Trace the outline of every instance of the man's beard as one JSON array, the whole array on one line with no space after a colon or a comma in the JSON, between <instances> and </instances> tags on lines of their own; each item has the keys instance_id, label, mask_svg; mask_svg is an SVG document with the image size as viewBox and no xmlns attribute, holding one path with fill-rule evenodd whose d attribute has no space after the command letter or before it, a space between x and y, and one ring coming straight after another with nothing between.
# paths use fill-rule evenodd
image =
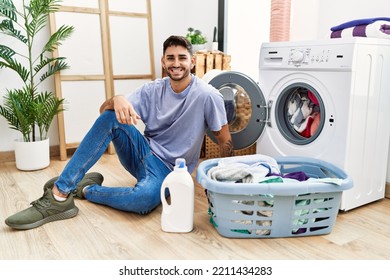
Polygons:
<instances>
[{"instance_id":1,"label":"man's beard","mask_svg":"<svg viewBox=\"0 0 390 280\"><path fill-rule=\"evenodd\" d=\"M167 74L172 80L176 81L180 81L187 77L190 73L189 69L186 69L182 72L180 73L183 74L179 77L175 75L175 76L172 75L171 70L173 68L184 69L181 67L169 67L167 73Z\"/></svg>"}]
</instances>

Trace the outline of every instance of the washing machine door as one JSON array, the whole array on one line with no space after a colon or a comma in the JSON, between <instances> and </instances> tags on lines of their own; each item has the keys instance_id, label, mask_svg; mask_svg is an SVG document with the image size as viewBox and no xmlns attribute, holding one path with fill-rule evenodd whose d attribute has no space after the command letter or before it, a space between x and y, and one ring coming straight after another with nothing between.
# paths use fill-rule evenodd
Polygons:
<instances>
[{"instance_id":1,"label":"washing machine door","mask_svg":"<svg viewBox=\"0 0 390 280\"><path fill-rule=\"evenodd\" d=\"M265 127L267 118L268 118L266 102L264 96L259 87L250 77L242 73L234 71L221 71L207 82L217 89L223 96L225 101L225 105L229 127L231 133L234 150L240 150L251 146L258 140ZM209 130L207 134L215 143L216 141L214 136Z\"/></svg>"}]
</instances>

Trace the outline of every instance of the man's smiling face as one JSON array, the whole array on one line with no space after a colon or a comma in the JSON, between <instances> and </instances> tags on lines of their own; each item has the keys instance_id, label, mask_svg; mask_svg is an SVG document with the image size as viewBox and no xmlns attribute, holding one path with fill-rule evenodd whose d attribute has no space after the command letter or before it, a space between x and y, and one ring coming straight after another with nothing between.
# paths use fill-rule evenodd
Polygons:
<instances>
[{"instance_id":1,"label":"man's smiling face","mask_svg":"<svg viewBox=\"0 0 390 280\"><path fill-rule=\"evenodd\" d=\"M188 51L185 47L181 46L171 46L166 49L164 56L163 56L161 61L163 66L166 70L167 74L172 80L177 81L182 80L190 75L190 72L193 67L193 59Z\"/></svg>"}]
</instances>

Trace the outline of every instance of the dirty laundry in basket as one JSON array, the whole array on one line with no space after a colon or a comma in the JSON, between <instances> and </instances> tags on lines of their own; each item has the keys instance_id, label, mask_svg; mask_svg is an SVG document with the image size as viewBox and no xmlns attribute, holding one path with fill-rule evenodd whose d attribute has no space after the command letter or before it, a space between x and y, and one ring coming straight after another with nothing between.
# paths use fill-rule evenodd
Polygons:
<instances>
[{"instance_id":1,"label":"dirty laundry in basket","mask_svg":"<svg viewBox=\"0 0 390 280\"><path fill-rule=\"evenodd\" d=\"M211 159L201 162L197 170L196 179L205 189L209 205L210 221L222 236L237 238L263 238L304 236L326 234L331 232L339 210L342 192L353 187L352 179L341 169L326 161L304 157L283 157L274 159L278 167L272 165L272 158L270 162L273 167L269 169L269 174L274 173L277 167L281 180L274 180L258 183L254 182L248 183L242 180L243 184L232 181L220 181L209 178L208 171L217 166L222 159ZM251 156L240 156L229 158L230 162L240 162L252 166L258 164L260 154ZM304 172L309 179L300 181L282 178L294 172ZM260 157L261 161L268 157Z\"/></svg>"}]
</instances>

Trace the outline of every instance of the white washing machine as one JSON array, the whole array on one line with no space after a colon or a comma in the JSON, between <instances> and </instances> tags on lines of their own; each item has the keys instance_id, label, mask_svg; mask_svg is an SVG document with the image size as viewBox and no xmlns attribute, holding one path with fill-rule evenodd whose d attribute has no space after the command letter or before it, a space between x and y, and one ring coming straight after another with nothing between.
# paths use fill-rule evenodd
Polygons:
<instances>
[{"instance_id":1,"label":"white washing machine","mask_svg":"<svg viewBox=\"0 0 390 280\"><path fill-rule=\"evenodd\" d=\"M245 119L245 128L241 125L238 129L231 129L235 149L242 149L257 141L257 152L274 157L285 156L307 156L328 161L342 168L353 178L354 188L344 192L340 209L345 211L384 198L389 144L390 126L387 122L390 117L390 40L367 38L346 38L317 41L264 43L261 48L259 66L259 80L258 84L244 74L232 71L222 72L206 79L224 95L227 106L230 126ZM243 114L239 112L241 106L250 107L249 117L244 118L248 113Z\"/></svg>"}]
</instances>

